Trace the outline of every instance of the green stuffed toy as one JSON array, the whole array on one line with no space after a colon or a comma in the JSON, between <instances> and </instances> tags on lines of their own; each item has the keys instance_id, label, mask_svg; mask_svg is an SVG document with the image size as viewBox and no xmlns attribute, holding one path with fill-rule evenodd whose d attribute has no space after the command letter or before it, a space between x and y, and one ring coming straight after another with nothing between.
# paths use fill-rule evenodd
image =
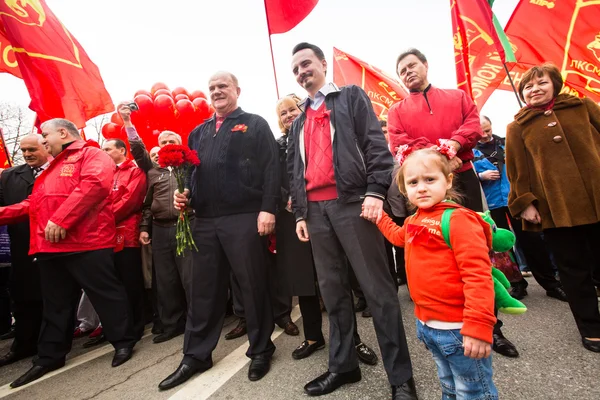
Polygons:
<instances>
[{"instance_id":1,"label":"green stuffed toy","mask_svg":"<svg viewBox=\"0 0 600 400\"><path fill-rule=\"evenodd\" d=\"M509 295L508 290L510 287L510 283L504 274L499 270L492 266L492 274L495 292L495 304L499 311L506 314L520 315L526 312L527 308L522 302ZM510 250L514 245L516 240L514 234L509 230L498 228L490 215L490 211L483 213L477 213L491 226L492 232L492 250L498 252L504 252ZM444 211L441 222L441 228L444 239L447 245L451 248L450 241L450 217L455 208L449 208Z\"/></svg>"}]
</instances>

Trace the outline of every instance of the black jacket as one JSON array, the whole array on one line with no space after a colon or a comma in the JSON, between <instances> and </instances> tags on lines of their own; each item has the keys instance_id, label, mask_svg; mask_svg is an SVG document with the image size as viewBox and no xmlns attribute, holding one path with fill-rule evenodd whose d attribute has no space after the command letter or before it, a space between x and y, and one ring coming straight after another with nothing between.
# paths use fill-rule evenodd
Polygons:
<instances>
[{"instance_id":1,"label":"black jacket","mask_svg":"<svg viewBox=\"0 0 600 400\"><path fill-rule=\"evenodd\" d=\"M198 167L192 168L188 176L188 186L191 192L191 204L199 217L215 217L243 213L264 211L275 214L280 196L280 180L278 147L268 123L258 115L244 112L240 107L225 118L217 133L215 116L193 130L188 139L188 145L192 150L196 150L201 163Z\"/></svg>"},{"instance_id":2,"label":"black jacket","mask_svg":"<svg viewBox=\"0 0 600 400\"><path fill-rule=\"evenodd\" d=\"M351 85L340 88L330 83L326 88L325 107L331 111L330 117L334 136L332 146L335 178L339 202L346 203L360 201L367 195L384 199L391 182L391 174L393 167L393 158L387 146L381 127L366 93L359 86ZM306 101L299 105L303 112L294 122L288 135L287 171L290 181L290 192L292 199L292 207L297 221L307 217L307 199L304 173L306 169L304 155L304 124L306 117L304 110Z\"/></svg>"},{"instance_id":3,"label":"black jacket","mask_svg":"<svg viewBox=\"0 0 600 400\"><path fill-rule=\"evenodd\" d=\"M29 221L7 226L10 239L12 269L11 274L11 296L16 300L37 300L41 299L39 270L32 257L28 255L29 251L30 237ZM25 164L4 170L0 176L0 206L6 206L19 203L27 198L33 190L34 178L32 168Z\"/></svg>"}]
</instances>

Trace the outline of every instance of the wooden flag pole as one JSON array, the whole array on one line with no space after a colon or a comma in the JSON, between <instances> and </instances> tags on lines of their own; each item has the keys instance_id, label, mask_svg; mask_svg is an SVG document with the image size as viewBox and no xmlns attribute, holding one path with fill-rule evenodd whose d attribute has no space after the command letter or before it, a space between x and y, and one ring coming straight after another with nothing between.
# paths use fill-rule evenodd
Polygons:
<instances>
[{"instance_id":1,"label":"wooden flag pole","mask_svg":"<svg viewBox=\"0 0 600 400\"><path fill-rule=\"evenodd\" d=\"M518 102L520 108L524 107L523 106L523 105L520 98L513 81L508 69L506 63L503 63L505 71L506 71L507 75L508 78L511 84L513 91L514 92Z\"/></svg>"}]
</instances>

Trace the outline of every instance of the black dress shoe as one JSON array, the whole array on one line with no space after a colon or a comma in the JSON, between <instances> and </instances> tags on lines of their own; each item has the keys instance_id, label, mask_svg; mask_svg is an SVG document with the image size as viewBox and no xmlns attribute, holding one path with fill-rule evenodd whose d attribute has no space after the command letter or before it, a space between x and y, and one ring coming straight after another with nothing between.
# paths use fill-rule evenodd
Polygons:
<instances>
[{"instance_id":1,"label":"black dress shoe","mask_svg":"<svg viewBox=\"0 0 600 400\"><path fill-rule=\"evenodd\" d=\"M316 351L325 348L325 341L318 341L310 345L307 340L306 340L301 343L301 345L294 350L292 354L292 357L297 360L303 359L310 356Z\"/></svg>"},{"instance_id":2,"label":"black dress shoe","mask_svg":"<svg viewBox=\"0 0 600 400\"><path fill-rule=\"evenodd\" d=\"M158 386L160 390L167 390L177 386L185 382L191 378L195 374L199 372L203 372L208 369L197 368L193 366L187 364L181 363L175 372L174 372L161 382Z\"/></svg>"},{"instance_id":3,"label":"black dress shoe","mask_svg":"<svg viewBox=\"0 0 600 400\"><path fill-rule=\"evenodd\" d=\"M14 352L12 350L5 354L5 355L0 357L0 367L11 364L20 360L28 357L30 355L19 353Z\"/></svg>"},{"instance_id":4,"label":"black dress shoe","mask_svg":"<svg viewBox=\"0 0 600 400\"><path fill-rule=\"evenodd\" d=\"M63 363L53 367L35 365L32 367L24 374L11 383L10 385L13 389L27 384L36 380L40 378L49 372L55 370L65 365Z\"/></svg>"},{"instance_id":5,"label":"black dress shoe","mask_svg":"<svg viewBox=\"0 0 600 400\"><path fill-rule=\"evenodd\" d=\"M512 287L510 293L511 297L515 299L520 300L524 299L528 294L525 286L521 285L520 285Z\"/></svg>"},{"instance_id":6,"label":"black dress shoe","mask_svg":"<svg viewBox=\"0 0 600 400\"><path fill-rule=\"evenodd\" d=\"M362 342L355 346L355 347L359 360L364 363L370 365L376 365L378 361L378 358L375 352Z\"/></svg>"},{"instance_id":7,"label":"black dress shoe","mask_svg":"<svg viewBox=\"0 0 600 400\"><path fill-rule=\"evenodd\" d=\"M546 291L546 295L564 302L568 302L568 299L566 294L562 287L559 287Z\"/></svg>"},{"instance_id":8,"label":"black dress shoe","mask_svg":"<svg viewBox=\"0 0 600 400\"><path fill-rule=\"evenodd\" d=\"M14 339L16 334L14 328L11 328L9 331L1 335L0 336L0 340L5 340Z\"/></svg>"},{"instance_id":9,"label":"black dress shoe","mask_svg":"<svg viewBox=\"0 0 600 400\"><path fill-rule=\"evenodd\" d=\"M238 338L247 334L247 331L246 322L245 318L240 318L238 322L238 325L229 332L224 336L225 340L230 340Z\"/></svg>"},{"instance_id":10,"label":"black dress shoe","mask_svg":"<svg viewBox=\"0 0 600 400\"><path fill-rule=\"evenodd\" d=\"M372 314L369 307L367 306L362 312L362 317L365 318L371 318L372 316Z\"/></svg>"},{"instance_id":11,"label":"black dress shoe","mask_svg":"<svg viewBox=\"0 0 600 400\"><path fill-rule=\"evenodd\" d=\"M122 348L116 350L112 361L112 367L116 367L122 365L132 357L133 349L131 348Z\"/></svg>"},{"instance_id":12,"label":"black dress shoe","mask_svg":"<svg viewBox=\"0 0 600 400\"><path fill-rule=\"evenodd\" d=\"M154 335L159 335L164 333L164 330L162 326L158 324L154 323L152 328L151 333Z\"/></svg>"},{"instance_id":13,"label":"black dress shoe","mask_svg":"<svg viewBox=\"0 0 600 400\"><path fill-rule=\"evenodd\" d=\"M590 340L586 338L582 338L582 343L584 347L585 348L590 351L595 352L599 352L600 354L600 341L596 341Z\"/></svg>"},{"instance_id":14,"label":"black dress shoe","mask_svg":"<svg viewBox=\"0 0 600 400\"><path fill-rule=\"evenodd\" d=\"M515 358L519 356L519 354L514 344L513 344L500 333L493 333L493 342L492 349L496 352L506 357Z\"/></svg>"},{"instance_id":15,"label":"black dress shoe","mask_svg":"<svg viewBox=\"0 0 600 400\"><path fill-rule=\"evenodd\" d=\"M165 332L154 337L152 342L156 344L160 343L165 342L179 336L184 333L185 329L184 327L177 329L173 331Z\"/></svg>"},{"instance_id":16,"label":"black dress shoe","mask_svg":"<svg viewBox=\"0 0 600 400\"><path fill-rule=\"evenodd\" d=\"M406 382L400 386L392 386L392 400L418 400L415 383L412 377Z\"/></svg>"},{"instance_id":17,"label":"black dress shoe","mask_svg":"<svg viewBox=\"0 0 600 400\"><path fill-rule=\"evenodd\" d=\"M251 361L248 373L248 379L251 381L257 381L263 378L270 370L271 358L270 356L255 356Z\"/></svg>"},{"instance_id":18,"label":"black dress shoe","mask_svg":"<svg viewBox=\"0 0 600 400\"><path fill-rule=\"evenodd\" d=\"M99 336L94 337L90 339L81 346L84 348L90 348L106 342L107 340L104 334L100 334Z\"/></svg>"},{"instance_id":19,"label":"black dress shoe","mask_svg":"<svg viewBox=\"0 0 600 400\"><path fill-rule=\"evenodd\" d=\"M334 391L338 388L346 384L360 381L362 377L359 366L355 370L344 373L333 373L328 371L322 375L305 385L304 390L310 396L318 396L328 394Z\"/></svg>"},{"instance_id":20,"label":"black dress shoe","mask_svg":"<svg viewBox=\"0 0 600 400\"><path fill-rule=\"evenodd\" d=\"M354 307L355 312L360 312L364 311L367 307L367 304L365 299L360 297Z\"/></svg>"}]
</instances>

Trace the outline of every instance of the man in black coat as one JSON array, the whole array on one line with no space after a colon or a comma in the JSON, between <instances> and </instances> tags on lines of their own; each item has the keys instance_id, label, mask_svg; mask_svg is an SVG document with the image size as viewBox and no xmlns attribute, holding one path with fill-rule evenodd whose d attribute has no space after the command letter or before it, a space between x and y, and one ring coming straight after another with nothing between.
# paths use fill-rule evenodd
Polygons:
<instances>
[{"instance_id":1,"label":"man in black coat","mask_svg":"<svg viewBox=\"0 0 600 400\"><path fill-rule=\"evenodd\" d=\"M11 242L11 252L12 268L9 287L14 306L13 313L16 322L15 329L15 338L8 353L0 357L0 367L33 355L37 354L37 344L42 318L42 302L39 270L33 258L28 255L30 239L29 221L7 226ZM19 144L26 164L7 169L0 175L0 206L6 206L19 203L25 199L31 194L35 180L49 164L49 154L42 143L42 136L32 134L23 138Z\"/></svg>"}]
</instances>

